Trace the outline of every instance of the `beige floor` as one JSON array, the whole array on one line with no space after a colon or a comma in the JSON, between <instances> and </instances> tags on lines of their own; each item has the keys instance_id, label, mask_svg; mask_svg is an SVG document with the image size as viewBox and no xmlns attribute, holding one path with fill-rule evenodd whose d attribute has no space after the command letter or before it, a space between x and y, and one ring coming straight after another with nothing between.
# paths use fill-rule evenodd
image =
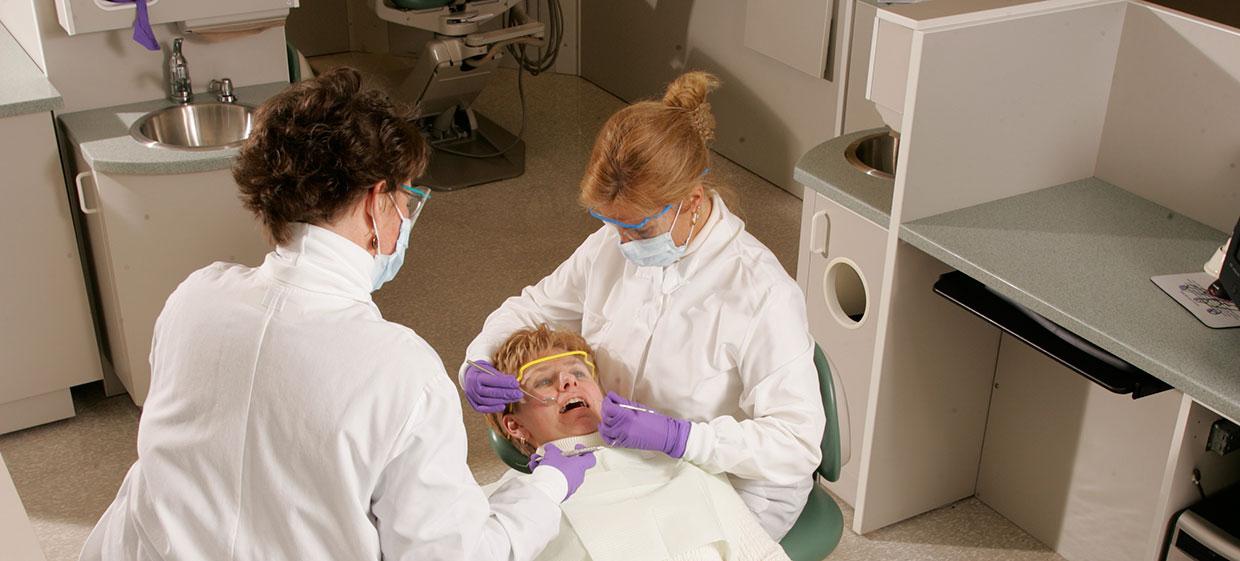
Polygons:
<instances>
[{"instance_id":1,"label":"beige floor","mask_svg":"<svg viewBox=\"0 0 1240 561\"><path fill-rule=\"evenodd\" d=\"M526 82L529 99L527 170L521 178L459 191L436 193L413 231L410 253L400 276L375 296L388 319L411 326L436 348L452 371L488 313L510 294L546 275L597 225L575 202L576 186L597 128L622 102L582 79L548 74ZM125 396L105 398L97 384L75 389L76 418L0 437L0 449L50 561L73 560L94 523L109 503L134 456L138 411ZM977 500L968 499L863 537L847 532L832 560L1056 560L1061 559ZM720 157L711 168L715 178L734 187L742 202L741 212L750 230L773 250L790 272L794 272L799 228L800 200ZM477 106L502 125L514 130L519 120L513 73L502 73L480 98ZM320 68L346 62L367 70L377 88L395 85L408 61L365 57L320 57L312 62ZM480 483L494 481L504 468L484 444L480 416L466 414L466 423L472 443L469 461Z\"/></svg>"}]
</instances>

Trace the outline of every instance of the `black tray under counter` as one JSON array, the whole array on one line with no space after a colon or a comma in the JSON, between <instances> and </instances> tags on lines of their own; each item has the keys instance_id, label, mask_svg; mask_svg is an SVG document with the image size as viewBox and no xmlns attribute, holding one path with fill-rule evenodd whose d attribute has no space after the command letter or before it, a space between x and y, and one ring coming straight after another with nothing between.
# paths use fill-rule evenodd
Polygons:
<instances>
[{"instance_id":1,"label":"black tray under counter","mask_svg":"<svg viewBox=\"0 0 1240 561\"><path fill-rule=\"evenodd\" d=\"M1171 386L1127 362L990 289L980 282L958 271L943 274L934 285L934 291L1010 334L1109 391L1119 394L1130 394L1135 399L1168 390Z\"/></svg>"}]
</instances>

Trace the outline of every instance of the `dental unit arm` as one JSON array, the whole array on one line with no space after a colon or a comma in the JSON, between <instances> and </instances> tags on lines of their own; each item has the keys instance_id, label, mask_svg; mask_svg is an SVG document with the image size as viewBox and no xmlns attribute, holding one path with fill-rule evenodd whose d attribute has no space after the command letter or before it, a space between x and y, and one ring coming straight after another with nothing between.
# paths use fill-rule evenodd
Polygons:
<instances>
[{"instance_id":1,"label":"dental unit arm","mask_svg":"<svg viewBox=\"0 0 1240 561\"><path fill-rule=\"evenodd\" d=\"M415 101L420 126L437 152L423 181L439 189L448 190L518 176L524 171L524 143L521 139L524 127L514 135L475 111L473 103L496 71L505 50L517 56L517 46L548 47L545 24L527 17L519 4L524 0L373 0L373 8L380 18L389 22L433 32L436 36L424 45L410 74L398 87L397 96ZM498 18L502 24L498 29L482 32L481 27Z\"/></svg>"}]
</instances>

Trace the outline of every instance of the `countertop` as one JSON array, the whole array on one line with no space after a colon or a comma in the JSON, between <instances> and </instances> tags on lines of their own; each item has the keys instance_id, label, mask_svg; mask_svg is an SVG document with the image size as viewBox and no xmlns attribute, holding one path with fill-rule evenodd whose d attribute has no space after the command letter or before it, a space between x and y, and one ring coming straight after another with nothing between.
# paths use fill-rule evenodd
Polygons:
<instances>
[{"instance_id":1,"label":"countertop","mask_svg":"<svg viewBox=\"0 0 1240 561\"><path fill-rule=\"evenodd\" d=\"M1087 340L1142 369L1233 420L1240 420L1240 328L1219 330L1206 327L1149 280L1154 275L1198 272L1227 235L1101 180L1090 178L918 220L901 226L900 238Z\"/></svg>"},{"instance_id":2,"label":"countertop","mask_svg":"<svg viewBox=\"0 0 1240 561\"><path fill-rule=\"evenodd\" d=\"M35 63L4 27L0 25L0 76L4 76L0 83L0 118L57 110L64 106L61 95Z\"/></svg>"},{"instance_id":3,"label":"countertop","mask_svg":"<svg viewBox=\"0 0 1240 561\"><path fill-rule=\"evenodd\" d=\"M883 127L847 134L833 139L814 147L799 159L795 168L794 179L803 185L826 196L884 228L889 228L891 207L895 181L873 177L861 172L845 159L845 150L854 140L867 136L888 131Z\"/></svg>"},{"instance_id":4,"label":"countertop","mask_svg":"<svg viewBox=\"0 0 1240 561\"><path fill-rule=\"evenodd\" d=\"M80 146L82 154L91 169L98 172L137 175L163 175L212 171L229 168L239 151L238 147L206 151L190 151L148 147L133 139L128 128L144 114L173 104L165 99L150 101L60 115L59 119L70 141ZM268 84L236 88L237 103L256 106L288 86L284 81ZM209 94L195 94L197 102L213 99Z\"/></svg>"}]
</instances>

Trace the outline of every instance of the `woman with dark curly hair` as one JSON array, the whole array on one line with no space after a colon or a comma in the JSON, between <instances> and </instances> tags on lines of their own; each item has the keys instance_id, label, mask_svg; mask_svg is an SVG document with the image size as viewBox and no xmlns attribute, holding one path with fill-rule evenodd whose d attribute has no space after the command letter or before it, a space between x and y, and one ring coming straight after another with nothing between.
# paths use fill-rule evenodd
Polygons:
<instances>
[{"instance_id":1,"label":"woman with dark curly hair","mask_svg":"<svg viewBox=\"0 0 1240 561\"><path fill-rule=\"evenodd\" d=\"M358 72L344 68L289 87L259 108L254 133L243 147L233 170L245 205L259 218L277 247L259 268L219 262L193 273L170 296L157 322L151 356L152 386L140 420L137 461L85 545L82 560L278 560L533 559L559 531L559 503L575 490L594 460L591 454L567 457L551 450L528 478L508 483L487 499L466 465L466 440L457 393L435 351L409 328L383 320L370 295L399 271L413 224L430 193L410 183L425 170L429 148L407 115L374 91L362 91Z\"/></svg>"}]
</instances>

